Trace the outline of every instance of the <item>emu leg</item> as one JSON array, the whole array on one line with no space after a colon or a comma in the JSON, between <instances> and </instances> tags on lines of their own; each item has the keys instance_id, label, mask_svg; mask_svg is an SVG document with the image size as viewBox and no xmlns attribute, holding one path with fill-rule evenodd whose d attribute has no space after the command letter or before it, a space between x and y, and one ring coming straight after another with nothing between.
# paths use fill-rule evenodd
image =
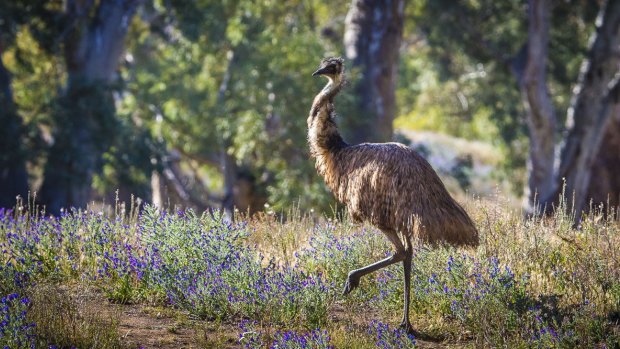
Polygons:
<instances>
[{"instance_id":1,"label":"emu leg","mask_svg":"<svg viewBox=\"0 0 620 349\"><path fill-rule=\"evenodd\" d=\"M404 249L397 252L393 255L387 258L362 268L354 270L349 272L347 280L344 288L343 295L347 295L349 293L359 285L359 281L361 277L368 274L385 267L390 265L404 260L406 256Z\"/></svg>"},{"instance_id":2,"label":"emu leg","mask_svg":"<svg viewBox=\"0 0 620 349\"><path fill-rule=\"evenodd\" d=\"M413 254L410 248L409 250L406 251L406 256L403 261L404 271L404 310L403 319L400 325L401 329L402 328L409 334L413 333L413 329L410 323L409 316L410 290L411 276L412 258Z\"/></svg>"},{"instance_id":3,"label":"emu leg","mask_svg":"<svg viewBox=\"0 0 620 349\"><path fill-rule=\"evenodd\" d=\"M350 271L347 277L347 282L344 287L343 295L347 295L357 287L360 283L360 278L365 275L386 267L389 265L405 260L406 254L405 247L400 240L397 233L391 230L380 230L394 246L396 253L387 258L361 268Z\"/></svg>"}]
</instances>

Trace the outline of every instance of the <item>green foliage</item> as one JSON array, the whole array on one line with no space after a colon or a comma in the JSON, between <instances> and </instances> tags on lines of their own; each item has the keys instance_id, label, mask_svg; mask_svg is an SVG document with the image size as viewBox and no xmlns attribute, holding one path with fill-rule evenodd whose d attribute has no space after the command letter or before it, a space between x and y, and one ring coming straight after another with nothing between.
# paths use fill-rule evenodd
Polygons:
<instances>
[{"instance_id":1,"label":"green foliage","mask_svg":"<svg viewBox=\"0 0 620 349\"><path fill-rule=\"evenodd\" d=\"M44 157L46 146L43 138L47 136L56 100L56 91L58 87L58 82L62 80L63 72L59 65L59 57L44 50L28 27L15 27L15 44L6 48L2 57L3 63L12 75L12 88L15 110L2 110L3 117L10 116L4 113L13 113L22 125L22 130L16 130L9 127L3 128L2 132L7 132L5 138L7 142L13 142L20 145L8 148L7 155L15 157L20 157L38 165ZM7 126L13 124L6 119L3 123ZM36 171L30 174L36 176Z\"/></svg>"},{"instance_id":2,"label":"green foliage","mask_svg":"<svg viewBox=\"0 0 620 349\"><path fill-rule=\"evenodd\" d=\"M527 2L519 0L503 1L441 1L420 1L408 7L407 16L411 34L405 35L408 53L401 56L401 77L397 93L400 110L396 125L407 128L432 130L467 138L484 140L495 145L506 155L499 174L509 179L515 192L521 192L525 181L524 167L527 156L527 132L519 87L513 74L527 41ZM551 17L548 82L560 123L564 120L580 65L584 58L598 7L589 1L554 2Z\"/></svg>"},{"instance_id":3,"label":"green foliage","mask_svg":"<svg viewBox=\"0 0 620 349\"><path fill-rule=\"evenodd\" d=\"M0 301L0 317L2 320L0 323L0 344L4 348L12 348L21 349L32 348L34 342L33 329L33 325L27 321L26 317L27 309L29 305L29 299L20 297L17 293L7 294L2 293Z\"/></svg>"},{"instance_id":4,"label":"green foliage","mask_svg":"<svg viewBox=\"0 0 620 349\"><path fill-rule=\"evenodd\" d=\"M278 266L271 260L267 260L256 250L243 245L249 233L244 224L229 224L220 213L197 215L191 210L174 214L162 212L150 206L145 208L139 220L125 221L120 214L111 219L98 212L67 211L59 218L44 218L32 217L25 213L0 210L0 243L5 250L1 257L3 277L11 278L0 283L7 292L43 281L90 281L99 285L110 301L123 304L149 299L184 309L201 318L214 319L230 319L238 317L257 319L268 319L274 323L319 326L326 322L328 309L333 299L330 289L319 276L288 266Z\"/></svg>"},{"instance_id":5,"label":"green foliage","mask_svg":"<svg viewBox=\"0 0 620 349\"><path fill-rule=\"evenodd\" d=\"M63 19L56 11L63 6L62 1L39 1L17 0L0 4L0 41L9 46L14 45L16 38L16 34L20 31L22 26L28 25L32 31L34 38L39 42L44 44L44 48L48 51L52 50L57 41L56 39L62 25Z\"/></svg>"},{"instance_id":6,"label":"green foliage","mask_svg":"<svg viewBox=\"0 0 620 349\"><path fill-rule=\"evenodd\" d=\"M150 23L136 21L130 34L130 47L133 54L133 63L125 68L130 93L127 99L133 108L133 116L138 118L171 147L179 150L193 160L219 167L218 159L225 153L233 155L239 168L256 181L258 196L263 195L278 211L294 200L299 200L302 207L317 206L327 211L332 201L308 159L306 140L306 115L315 92L320 90L319 81L309 76L326 50L315 30L314 11L321 11L323 4L310 4L288 1L277 5L244 1L227 3L205 1L200 3L172 2L165 7L157 5L151 11L170 11L176 27L167 26L161 36L147 34Z\"/></svg>"},{"instance_id":7,"label":"green foliage","mask_svg":"<svg viewBox=\"0 0 620 349\"><path fill-rule=\"evenodd\" d=\"M128 202L132 201L131 196L149 200L151 191L151 176L153 171L161 171L162 158L165 153L165 145L153 138L149 129L133 124L121 114L121 118L118 133L114 139L114 143L108 148L103 157L104 164L102 173L94 177L93 186L99 193L104 194L121 191L120 196L121 201Z\"/></svg>"},{"instance_id":8,"label":"green foliage","mask_svg":"<svg viewBox=\"0 0 620 349\"><path fill-rule=\"evenodd\" d=\"M23 123L23 136L6 147L24 150L11 152L17 157L30 159L31 183L40 184L45 161L84 168L70 180L91 180L80 173L96 168L93 186L102 198L120 188L122 198L128 198L130 192L144 198L150 195L149 173L162 170L170 150L179 151L184 168L199 169L197 191L209 187L209 197L220 197L223 190L222 158L226 153L234 157L238 176L249 180L257 203L269 202L276 211L284 211L289 203L296 200L300 206L328 212L335 203L308 159L305 118L313 96L324 81L309 76L321 56L340 54L348 1L192 1L158 1L144 3L132 22L126 38L126 50L115 86L89 86L81 96L71 95L62 45L70 21L60 1L14 1L0 5L2 59L12 74L16 113ZM527 3L521 0L497 1L484 0L455 2L442 0L408 2L397 90L397 127L419 130L431 130L491 143L506 155L499 175L509 178L516 192L522 190L528 141L521 97L512 72L514 59L527 41ZM598 8L590 1L580 0L553 4L549 61L549 84L557 110L566 110ZM348 126L364 123L363 116L353 113L356 95L347 88L336 102L345 139ZM79 131L84 126L93 126L94 147L82 147ZM65 154L79 155L90 152L101 154L75 164L57 159ZM349 79L355 82L357 71L351 69ZM92 120L86 125L77 125L75 120ZM47 148L50 141L59 141L53 149Z\"/></svg>"},{"instance_id":9,"label":"green foliage","mask_svg":"<svg viewBox=\"0 0 620 349\"><path fill-rule=\"evenodd\" d=\"M227 224L218 212L212 217L207 214L198 217L191 211L184 212L182 217L162 217L157 210L149 207L141 222L145 235L141 237L147 245L146 253L150 260L143 278L150 287L165 294L170 302L202 318L213 319L228 319L240 316L255 319L267 318L274 323L298 323L307 326L321 325L325 322L330 296L321 280L312 275L297 271L289 267L279 268L252 249L246 248L243 243L248 234L244 226Z\"/></svg>"}]
</instances>

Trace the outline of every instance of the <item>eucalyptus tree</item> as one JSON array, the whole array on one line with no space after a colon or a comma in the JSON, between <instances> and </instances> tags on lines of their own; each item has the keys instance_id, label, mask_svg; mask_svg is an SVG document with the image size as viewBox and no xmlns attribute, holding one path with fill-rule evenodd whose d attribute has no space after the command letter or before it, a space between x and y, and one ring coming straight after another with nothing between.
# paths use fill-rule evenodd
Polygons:
<instances>
[{"instance_id":1,"label":"eucalyptus tree","mask_svg":"<svg viewBox=\"0 0 620 349\"><path fill-rule=\"evenodd\" d=\"M604 138L611 137L616 96L614 78L617 73L617 55L612 53L617 47L620 26L618 22L619 7L617 1L592 2L588 1L554 2L539 0L524 1L513 0L500 2L487 1L447 3L443 1L426 2L421 12L425 15L417 18L423 25L431 42L443 47L438 53L449 70L454 55L453 50L465 53L472 62L484 64L487 76L512 76L512 86L519 90L523 107L507 109L519 112L510 116L527 126L529 142L528 169L528 184L525 191L531 210L536 201L549 208L555 204L566 180L565 192L568 200L575 194L574 210L580 213L590 197L603 202L606 195L618 196L611 186L592 191L598 186L596 176L592 176L593 164L597 164L604 177L617 177L617 167L606 165L607 151L599 145L610 143ZM505 86L487 84L489 91L504 91ZM506 114L500 107L493 112L500 119ZM514 106L517 101L513 98L508 104ZM556 111L567 110L565 114ZM503 79L503 84L511 80Z\"/></svg>"},{"instance_id":2,"label":"eucalyptus tree","mask_svg":"<svg viewBox=\"0 0 620 349\"><path fill-rule=\"evenodd\" d=\"M345 24L344 43L346 56L351 62L351 66L356 67L360 70L360 75L355 84L355 91L358 98L358 106L355 119L347 120L348 132L350 140L355 143L366 142L383 142L391 140L393 135L393 121L396 115L396 87L397 83L400 49L404 25L406 0L381 1L353 0L348 11Z\"/></svg>"},{"instance_id":3,"label":"eucalyptus tree","mask_svg":"<svg viewBox=\"0 0 620 349\"><path fill-rule=\"evenodd\" d=\"M215 205L230 209L235 205L243 209L260 210L267 201L277 208L285 208L298 200L306 207L314 205L329 209L330 199L308 160L305 132L307 111L312 101L311 91L315 91L319 83L310 76L319 61L326 53L339 55L339 50L322 38L319 32L331 16L338 16L326 2L291 1L275 2L236 1L156 2L137 21L130 34L130 48L133 60L126 71L128 96L126 101L135 111L134 116L140 119L167 144L173 154L161 163L171 178L178 172L173 163L179 158L186 173L196 173L176 181L184 196L205 206ZM342 18L346 12L346 6L342 6Z\"/></svg>"},{"instance_id":4,"label":"eucalyptus tree","mask_svg":"<svg viewBox=\"0 0 620 349\"><path fill-rule=\"evenodd\" d=\"M109 148L118 132L119 124L116 115L112 90L117 78L116 72L123 52L126 33L139 4L139 0L81 1L68 0L58 14L64 23L57 37L63 50L63 56L66 72L66 83L60 95L54 117L53 143L50 148L45 167L43 183L40 192L40 196L50 212L56 213L63 207L71 206L84 207L92 197L92 181L96 174L100 173L103 167L103 155Z\"/></svg>"},{"instance_id":5,"label":"eucalyptus tree","mask_svg":"<svg viewBox=\"0 0 620 349\"><path fill-rule=\"evenodd\" d=\"M11 101L7 70L2 68L3 96L3 116L9 126L2 131L12 132L10 137L1 137L8 142L1 158L12 163L4 167L12 180L13 191L23 193L24 157L29 164L34 190L40 188L38 197L50 213L58 213L61 207L75 206L84 207L93 197L93 181L102 171L106 155L117 142L117 136L127 130L116 116L113 92L119 90L117 69L124 52L124 40L126 32L141 1L137 0L87 1L55 1L17 1L3 2L0 6L0 24L2 28L2 49L10 58L15 80L11 83L16 87L15 101ZM27 134L24 141L22 125L25 120Z\"/></svg>"}]
</instances>

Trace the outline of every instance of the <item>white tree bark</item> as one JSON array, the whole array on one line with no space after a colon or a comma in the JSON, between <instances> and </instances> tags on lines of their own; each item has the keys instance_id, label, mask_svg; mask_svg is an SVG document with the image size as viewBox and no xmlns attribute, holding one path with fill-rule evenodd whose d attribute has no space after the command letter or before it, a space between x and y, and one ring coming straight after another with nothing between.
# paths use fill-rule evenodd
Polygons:
<instances>
[{"instance_id":1,"label":"white tree bark","mask_svg":"<svg viewBox=\"0 0 620 349\"><path fill-rule=\"evenodd\" d=\"M594 163L592 167L588 192L593 204L599 206L601 204L608 209L614 207L617 209L620 205L620 101L616 100L612 109L610 119L604 129L605 134ZM616 218L620 218L619 214Z\"/></svg>"},{"instance_id":2,"label":"white tree bark","mask_svg":"<svg viewBox=\"0 0 620 349\"><path fill-rule=\"evenodd\" d=\"M620 0L609 0L602 8L597 19L596 33L592 41L589 56L582 66L577 87L567 117L567 135L562 148L560 161L558 188L563 180L566 184L565 195L569 198L575 197L574 202L567 200L571 209L579 214L586 207L589 197L588 188L592 174L592 167L599 150L605 128L614 112L618 91L618 77L620 65ZM553 197L547 201L554 201Z\"/></svg>"},{"instance_id":3,"label":"white tree bark","mask_svg":"<svg viewBox=\"0 0 620 349\"><path fill-rule=\"evenodd\" d=\"M546 62L548 55L550 19L551 0L530 0L529 5L528 41L525 56L525 67L521 69L513 69L519 85L527 114L527 121L530 143L529 156L527 164L528 174L528 185L525 191L529 211L535 210L535 200L548 197L555 188L555 175L554 164L557 121L556 114L547 85L547 75Z\"/></svg>"}]
</instances>

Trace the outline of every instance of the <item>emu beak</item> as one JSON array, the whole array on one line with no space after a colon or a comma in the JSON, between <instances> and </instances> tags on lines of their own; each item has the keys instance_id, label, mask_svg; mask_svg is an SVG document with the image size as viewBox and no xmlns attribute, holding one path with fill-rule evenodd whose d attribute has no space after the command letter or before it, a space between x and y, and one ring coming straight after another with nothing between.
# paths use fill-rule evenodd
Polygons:
<instances>
[{"instance_id":1,"label":"emu beak","mask_svg":"<svg viewBox=\"0 0 620 349\"><path fill-rule=\"evenodd\" d=\"M319 69L315 71L312 75L312 76L316 76L321 75L325 73L326 68L319 68Z\"/></svg>"}]
</instances>

